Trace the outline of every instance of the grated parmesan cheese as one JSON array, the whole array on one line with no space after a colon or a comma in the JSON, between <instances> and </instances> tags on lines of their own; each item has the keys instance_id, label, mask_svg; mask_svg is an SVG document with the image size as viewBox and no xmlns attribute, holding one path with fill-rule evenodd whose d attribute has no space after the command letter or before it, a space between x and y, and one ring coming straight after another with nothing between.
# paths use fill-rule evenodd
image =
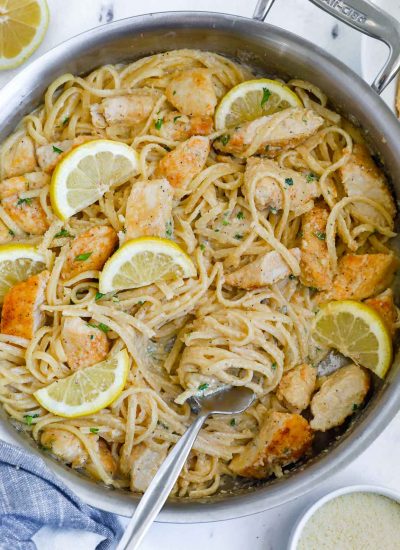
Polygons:
<instances>
[{"instance_id":1,"label":"grated parmesan cheese","mask_svg":"<svg viewBox=\"0 0 400 550\"><path fill-rule=\"evenodd\" d=\"M342 495L328 502L315 512L305 525L296 550L400 550L400 503L378 494L361 492Z\"/></svg>"}]
</instances>

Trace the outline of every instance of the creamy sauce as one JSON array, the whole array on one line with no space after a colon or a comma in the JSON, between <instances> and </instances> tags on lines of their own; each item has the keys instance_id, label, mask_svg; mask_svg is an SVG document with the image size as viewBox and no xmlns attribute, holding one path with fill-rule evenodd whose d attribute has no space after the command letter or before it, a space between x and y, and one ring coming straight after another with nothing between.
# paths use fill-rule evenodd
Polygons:
<instances>
[{"instance_id":1,"label":"creamy sauce","mask_svg":"<svg viewBox=\"0 0 400 550\"><path fill-rule=\"evenodd\" d=\"M296 550L400 550L400 504L386 497L371 493L352 493L335 498L317 510L305 526Z\"/></svg>"}]
</instances>

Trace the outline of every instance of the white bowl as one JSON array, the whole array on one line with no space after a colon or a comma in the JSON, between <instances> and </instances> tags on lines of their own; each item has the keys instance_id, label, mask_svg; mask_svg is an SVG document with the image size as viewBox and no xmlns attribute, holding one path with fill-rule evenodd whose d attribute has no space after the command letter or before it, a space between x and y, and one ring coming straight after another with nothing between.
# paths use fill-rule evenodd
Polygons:
<instances>
[{"instance_id":1,"label":"white bowl","mask_svg":"<svg viewBox=\"0 0 400 550\"><path fill-rule=\"evenodd\" d=\"M313 504L300 518L293 528L288 545L287 550L296 550L304 528L314 513L328 502L342 495L353 493L373 493L390 498L400 504L400 492L394 491L385 487L370 485L354 485L341 488L331 492L326 495Z\"/></svg>"}]
</instances>

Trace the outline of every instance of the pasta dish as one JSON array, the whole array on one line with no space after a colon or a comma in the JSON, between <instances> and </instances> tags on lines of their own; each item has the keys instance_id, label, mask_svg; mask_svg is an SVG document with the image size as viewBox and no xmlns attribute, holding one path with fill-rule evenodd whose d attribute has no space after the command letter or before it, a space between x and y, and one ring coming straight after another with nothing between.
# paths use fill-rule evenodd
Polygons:
<instances>
[{"instance_id":1,"label":"pasta dish","mask_svg":"<svg viewBox=\"0 0 400 550\"><path fill-rule=\"evenodd\" d=\"M2 304L0 344L0 401L10 417L25 427L46 453L108 485L143 493L170 449L193 419L187 399L230 385L249 387L256 395L255 403L241 415L210 417L198 437L172 494L179 497L201 498L217 493L231 477L262 479L280 475L312 454L314 433L337 429L367 401L374 375L384 376L391 363L391 341L399 322L390 284L398 264L389 242L394 235L395 204L382 169L355 126L331 108L324 93L310 82L254 77L249 68L215 53L181 49L147 57L128 64L102 66L85 77L63 74L48 87L43 105L27 116L0 147L0 297ZM350 358L346 365L323 376L316 367L333 347Z\"/></svg>"}]
</instances>

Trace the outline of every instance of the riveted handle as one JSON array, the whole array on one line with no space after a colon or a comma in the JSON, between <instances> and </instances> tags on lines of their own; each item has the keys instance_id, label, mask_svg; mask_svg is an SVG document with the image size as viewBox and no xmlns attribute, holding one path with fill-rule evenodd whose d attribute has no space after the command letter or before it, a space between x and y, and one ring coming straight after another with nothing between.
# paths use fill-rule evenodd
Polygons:
<instances>
[{"instance_id":1,"label":"riveted handle","mask_svg":"<svg viewBox=\"0 0 400 550\"><path fill-rule=\"evenodd\" d=\"M389 47L389 55L384 66L372 84L372 88L379 94L384 90L394 77L400 68L400 23L393 17L389 14L373 4L368 0L309 0L315 5L333 16L343 22L365 34L383 42ZM265 19L275 0L259 0L252 18L262 21Z\"/></svg>"}]
</instances>

